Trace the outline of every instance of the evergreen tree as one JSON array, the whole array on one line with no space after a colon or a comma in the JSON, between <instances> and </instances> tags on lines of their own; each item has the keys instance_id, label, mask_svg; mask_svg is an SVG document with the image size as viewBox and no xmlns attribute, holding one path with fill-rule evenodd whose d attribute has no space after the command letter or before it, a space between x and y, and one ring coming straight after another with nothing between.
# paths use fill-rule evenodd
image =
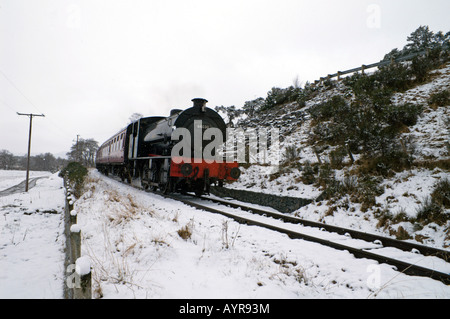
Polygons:
<instances>
[{"instance_id":1,"label":"evergreen tree","mask_svg":"<svg viewBox=\"0 0 450 319\"><path fill-rule=\"evenodd\" d=\"M261 97L250 101L246 101L242 109L245 115L246 114L249 118L253 118L256 112L260 110L264 103L264 98Z\"/></svg>"},{"instance_id":2,"label":"evergreen tree","mask_svg":"<svg viewBox=\"0 0 450 319\"><path fill-rule=\"evenodd\" d=\"M411 35L407 37L408 44L404 47L411 52L415 52L433 48L435 41L435 37L433 32L429 30L429 26L421 26L414 31Z\"/></svg>"}]
</instances>

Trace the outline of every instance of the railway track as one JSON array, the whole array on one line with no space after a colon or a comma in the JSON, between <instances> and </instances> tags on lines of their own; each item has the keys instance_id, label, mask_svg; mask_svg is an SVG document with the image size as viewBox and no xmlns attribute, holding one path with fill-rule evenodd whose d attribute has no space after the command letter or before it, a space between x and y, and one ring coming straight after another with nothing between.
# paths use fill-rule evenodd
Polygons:
<instances>
[{"instance_id":1,"label":"railway track","mask_svg":"<svg viewBox=\"0 0 450 319\"><path fill-rule=\"evenodd\" d=\"M450 256L450 252L426 246L353 230L306 220L279 213L263 210L222 200L204 197L196 198L192 196L164 195L169 198L176 200L195 208L226 216L235 220L240 223L262 227L285 234L294 239L301 239L318 243L336 249L350 252L357 258L365 258L375 260L380 263L385 263L394 266L399 271L407 275L428 277L450 286L450 274L384 255L372 251L390 247L406 252L406 256L413 253L415 258L421 253L422 259L436 257L440 259L442 263L448 263ZM334 240L327 239L326 233L335 233ZM298 231L298 224L304 226L302 230ZM317 228L313 235L309 228ZM224 206L229 206L230 208L224 210ZM242 215L242 211L249 212ZM353 240L352 244L346 243Z\"/></svg>"},{"instance_id":2,"label":"railway track","mask_svg":"<svg viewBox=\"0 0 450 319\"><path fill-rule=\"evenodd\" d=\"M354 230L312 221L306 220L296 217L276 212L273 212L260 209L215 198L201 197L201 199L247 211L260 215L282 220L285 222L304 225L302 226L314 227L342 235L345 235L355 239L360 239L371 242L379 241L383 247L394 247L406 251L416 251L425 256L435 256L442 259L447 262L450 262L450 251L443 250L427 246L404 241L369 233Z\"/></svg>"},{"instance_id":3,"label":"railway track","mask_svg":"<svg viewBox=\"0 0 450 319\"><path fill-rule=\"evenodd\" d=\"M414 276L428 277L450 286L450 273L448 265L450 258L450 252L448 251L413 243L397 240L390 238L340 227L302 219L284 214L265 210L215 198L205 197L197 197L193 195L166 194L156 191L146 191L178 201L195 208L213 213L220 214L244 224L262 227L288 235L291 239L301 239L321 244L339 250L347 251L357 258L364 258L374 260L380 263L385 263L395 267L399 271L407 275ZM411 255L416 257L421 255L421 259L430 258L436 258L447 266L445 272L433 269L373 252L374 249L393 248L404 252L410 256L405 259L411 259ZM331 239L327 238L326 234L333 234L338 237ZM143 189L134 185L133 188ZM312 228L317 230L311 233ZM349 245L350 240L354 242ZM298 227L302 227L300 232Z\"/></svg>"}]
</instances>

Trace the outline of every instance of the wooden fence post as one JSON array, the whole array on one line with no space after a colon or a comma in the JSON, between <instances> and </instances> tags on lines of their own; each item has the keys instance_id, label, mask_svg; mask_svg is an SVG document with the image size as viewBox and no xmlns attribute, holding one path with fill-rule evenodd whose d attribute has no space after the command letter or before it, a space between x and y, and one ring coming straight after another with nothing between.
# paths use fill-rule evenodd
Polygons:
<instances>
[{"instance_id":1,"label":"wooden fence post","mask_svg":"<svg viewBox=\"0 0 450 319\"><path fill-rule=\"evenodd\" d=\"M337 74L338 81L341 80L341 76L345 74L348 74L358 72L361 70L363 75L364 75L366 70L371 68L383 66L388 64L388 62L384 60L377 63L372 64L368 65L362 65L361 68L357 68L344 71L338 71ZM394 58L393 56L390 56L390 65L393 65L395 63L403 61L410 60L415 57L421 55L425 55L429 56L429 55L431 51L429 48L425 50L414 54L411 54L407 56ZM320 77L320 80L315 80L314 84L318 84L323 85L324 80L328 77ZM445 50L446 50L450 49L450 46L445 46L441 48Z\"/></svg>"},{"instance_id":2,"label":"wooden fence post","mask_svg":"<svg viewBox=\"0 0 450 319\"><path fill-rule=\"evenodd\" d=\"M71 196L72 195L68 196L67 201L68 199L68 212L71 212L73 209L74 202Z\"/></svg>"},{"instance_id":3,"label":"wooden fence post","mask_svg":"<svg viewBox=\"0 0 450 319\"><path fill-rule=\"evenodd\" d=\"M71 212L70 210L70 224L72 225L77 224L77 214L76 210L72 210Z\"/></svg>"},{"instance_id":4,"label":"wooden fence post","mask_svg":"<svg viewBox=\"0 0 450 319\"><path fill-rule=\"evenodd\" d=\"M73 295L72 293L73 291L69 285L70 281L67 275L69 272L71 262L72 264L71 247L70 226L69 207L69 199L70 193L67 178L63 177L63 182L65 190L65 197L64 202L65 206L64 211L64 233L66 240L65 248L65 252L64 267L66 270L65 274L66 274L65 282L68 283L64 286L63 293L65 299L72 299Z\"/></svg>"},{"instance_id":5,"label":"wooden fence post","mask_svg":"<svg viewBox=\"0 0 450 319\"><path fill-rule=\"evenodd\" d=\"M90 262L88 257L81 257L81 229L77 223L77 211L73 209L75 200L68 182L64 178L65 189L66 187L65 210L64 220L65 224L66 246L66 254L65 263L66 273L72 270L73 265L75 265L75 282L72 282L73 274L66 279L67 285L64 286L64 298L69 299L92 299L91 276Z\"/></svg>"},{"instance_id":6,"label":"wooden fence post","mask_svg":"<svg viewBox=\"0 0 450 319\"><path fill-rule=\"evenodd\" d=\"M70 227L70 238L71 264L75 263L77 259L81 256L81 231L80 227L76 224L75 224Z\"/></svg>"},{"instance_id":7,"label":"wooden fence post","mask_svg":"<svg viewBox=\"0 0 450 319\"><path fill-rule=\"evenodd\" d=\"M313 151L315 154L320 165L322 165L322 161L321 160L320 155L319 155L317 150L316 147L313 147Z\"/></svg>"},{"instance_id":8,"label":"wooden fence post","mask_svg":"<svg viewBox=\"0 0 450 319\"><path fill-rule=\"evenodd\" d=\"M76 272L79 277L79 286L74 288L74 299L92 299L92 289L91 268L90 261L88 257L81 257L76 260Z\"/></svg>"},{"instance_id":9,"label":"wooden fence post","mask_svg":"<svg viewBox=\"0 0 450 319\"><path fill-rule=\"evenodd\" d=\"M354 158L352 153L350 149L350 147L348 143L345 144L345 145L349 156L351 161L351 164L355 163L354 162Z\"/></svg>"}]
</instances>

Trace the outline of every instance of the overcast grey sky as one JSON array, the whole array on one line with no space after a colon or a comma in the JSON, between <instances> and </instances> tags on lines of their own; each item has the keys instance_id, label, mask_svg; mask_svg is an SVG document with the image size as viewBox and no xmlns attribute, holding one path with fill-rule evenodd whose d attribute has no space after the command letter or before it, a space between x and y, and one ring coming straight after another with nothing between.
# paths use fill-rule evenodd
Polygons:
<instances>
[{"instance_id":1,"label":"overcast grey sky","mask_svg":"<svg viewBox=\"0 0 450 319\"><path fill-rule=\"evenodd\" d=\"M193 97L202 97L209 100L208 107L219 105L243 107L244 102L259 97L264 97L273 86L289 87L297 76L301 82L313 81L327 74L378 61L393 48L403 48L408 35L421 25L428 25L432 31L450 32L450 0L391 0L387 1L337 0L304 1L296 0L145 0L88 0L84 1L48 0L0 0L0 147L16 154L26 154L27 148L29 119L15 112L44 113L46 117L33 119L32 153L56 153L67 152L78 134L83 138L93 138L100 143L126 125L131 114L137 112L150 116L168 115L170 108L189 108Z\"/></svg>"}]
</instances>

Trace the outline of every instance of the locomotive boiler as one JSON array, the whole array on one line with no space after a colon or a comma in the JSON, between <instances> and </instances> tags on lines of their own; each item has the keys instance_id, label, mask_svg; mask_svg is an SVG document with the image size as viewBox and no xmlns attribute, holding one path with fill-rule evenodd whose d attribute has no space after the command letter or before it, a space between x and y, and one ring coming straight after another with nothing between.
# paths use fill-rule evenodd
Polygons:
<instances>
[{"instance_id":1,"label":"locomotive boiler","mask_svg":"<svg viewBox=\"0 0 450 319\"><path fill-rule=\"evenodd\" d=\"M102 144L97 153L96 166L99 171L107 175L114 174L131 183L132 180L139 179L142 188L154 190L159 189L165 193L174 192L195 192L198 196L205 193L209 193L210 185L215 184L222 185L225 180L238 180L240 173L237 162L226 162L214 148L212 152L203 152L212 141L203 138L205 132L216 132L215 146L224 143L223 139L226 135L226 125L221 116L215 111L206 107L207 100L200 98L192 99L193 106L185 110L173 109L168 117L150 117L142 118L132 123Z\"/></svg>"}]
</instances>

